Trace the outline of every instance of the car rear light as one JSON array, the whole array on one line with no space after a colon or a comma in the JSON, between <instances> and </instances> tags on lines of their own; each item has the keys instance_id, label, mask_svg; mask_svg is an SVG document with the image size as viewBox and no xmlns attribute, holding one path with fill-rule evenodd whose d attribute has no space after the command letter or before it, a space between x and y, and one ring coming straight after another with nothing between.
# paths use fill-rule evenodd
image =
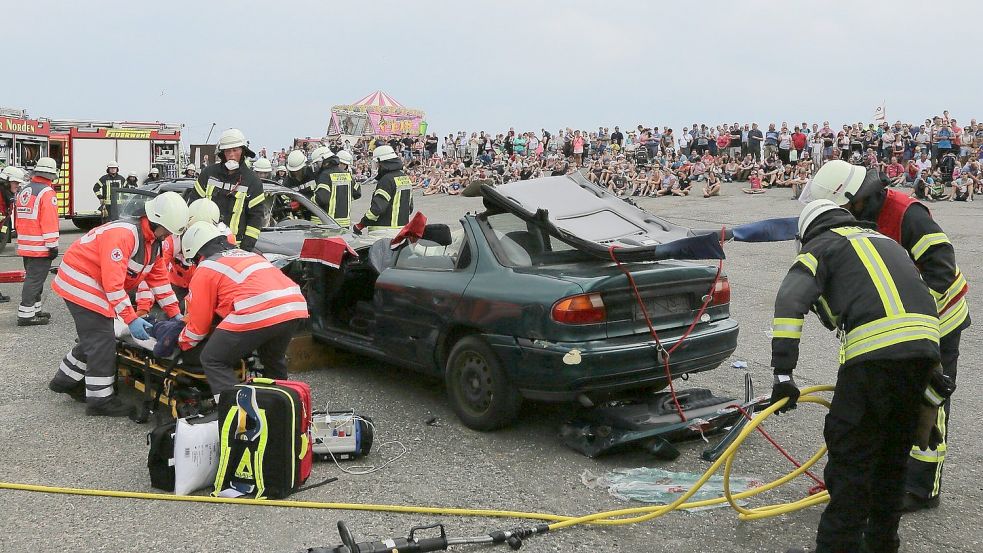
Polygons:
<instances>
[{"instance_id":1,"label":"car rear light","mask_svg":"<svg viewBox=\"0 0 983 553\"><path fill-rule=\"evenodd\" d=\"M726 276L721 276L717 281L711 294L711 300L709 304L710 306L714 306L726 304L730 303L731 290L729 282Z\"/></svg>"},{"instance_id":2,"label":"car rear light","mask_svg":"<svg viewBox=\"0 0 983 553\"><path fill-rule=\"evenodd\" d=\"M606 310L600 294L593 293L573 296L562 299L555 303L552 309L552 318L557 322L567 324L587 324L600 323L606 321Z\"/></svg>"}]
</instances>

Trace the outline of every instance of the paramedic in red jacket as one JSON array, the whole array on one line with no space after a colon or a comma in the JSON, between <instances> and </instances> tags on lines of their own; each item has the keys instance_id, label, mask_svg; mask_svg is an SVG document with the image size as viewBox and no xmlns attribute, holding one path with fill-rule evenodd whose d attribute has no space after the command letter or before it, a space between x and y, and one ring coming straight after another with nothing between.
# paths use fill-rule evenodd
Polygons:
<instances>
[{"instance_id":1,"label":"paramedic in red jacket","mask_svg":"<svg viewBox=\"0 0 983 553\"><path fill-rule=\"evenodd\" d=\"M287 379L285 352L294 332L309 315L306 300L298 286L262 256L236 248L216 226L205 222L196 222L181 237L183 257L196 263L186 300L186 325L179 337L179 346L185 351L197 346L209 336L201 351L200 360L212 392L216 397L239 382L233 370L243 358L256 350L264 368L264 376L277 379ZM221 320L213 330L213 322L216 316Z\"/></svg>"},{"instance_id":2,"label":"paramedic in red jacket","mask_svg":"<svg viewBox=\"0 0 983 553\"><path fill-rule=\"evenodd\" d=\"M40 311L42 291L53 259L58 256L59 232L59 220L56 194L51 185L58 177L58 169L53 158L43 156L36 164L31 181L22 185L15 199L16 208L15 223L17 234L17 254L23 258L25 277L22 293L22 301L18 308L17 326L47 325L51 314Z\"/></svg>"},{"instance_id":3,"label":"paramedic in red jacket","mask_svg":"<svg viewBox=\"0 0 983 553\"><path fill-rule=\"evenodd\" d=\"M183 199L175 192L167 192L146 203L146 215L136 220L119 220L93 229L68 248L52 285L53 290L63 298L75 322L79 342L66 356L48 387L53 391L68 394L78 400L86 399L88 415L129 416L132 410L114 395L116 372L116 339L113 319L118 318L128 325L131 335L137 339L148 339L151 323L135 313L128 294L145 279L168 317L180 317L178 302L169 283L165 260L161 255L162 241L172 234L183 232L188 220L188 208Z\"/></svg>"}]
</instances>

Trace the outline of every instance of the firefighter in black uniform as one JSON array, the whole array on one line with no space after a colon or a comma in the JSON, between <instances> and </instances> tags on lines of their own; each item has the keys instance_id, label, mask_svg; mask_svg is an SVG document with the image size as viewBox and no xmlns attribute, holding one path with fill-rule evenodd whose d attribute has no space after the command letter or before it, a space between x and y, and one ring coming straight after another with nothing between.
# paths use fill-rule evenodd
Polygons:
<instances>
[{"instance_id":1,"label":"firefighter in black uniform","mask_svg":"<svg viewBox=\"0 0 983 553\"><path fill-rule=\"evenodd\" d=\"M101 202L100 213L103 223L108 222L110 218L110 205L113 199L112 194L113 190L121 188L124 184L124 179L119 173L119 164L115 161L110 161L107 165L106 170L106 174L99 178L97 182L93 187L93 191Z\"/></svg>"},{"instance_id":2,"label":"firefighter in black uniform","mask_svg":"<svg viewBox=\"0 0 983 553\"><path fill-rule=\"evenodd\" d=\"M144 182L144 185L150 184L161 179L160 174L158 167L152 167L149 171L148 175Z\"/></svg>"},{"instance_id":3,"label":"firefighter in black uniform","mask_svg":"<svg viewBox=\"0 0 983 553\"><path fill-rule=\"evenodd\" d=\"M321 207L341 226L346 228L351 226L351 205L354 199L359 199L361 195L360 188L356 186L348 167L351 162L351 154L345 151L341 151L337 154L333 154L323 161L322 165L316 176L315 202Z\"/></svg>"},{"instance_id":4,"label":"firefighter in black uniform","mask_svg":"<svg viewBox=\"0 0 983 553\"><path fill-rule=\"evenodd\" d=\"M946 376L956 380L961 332L971 324L966 297L968 284L956 263L953 245L925 206L907 194L888 186L889 182L882 173L833 160L820 169L803 194L810 199L828 199L849 209L858 220L876 222L878 230L902 245L916 265L936 301L940 323L940 350L943 370ZM904 510L908 512L938 506L940 497L942 469L948 445L944 443L936 451L913 447L908 467ZM947 401L939 416L938 429L945 437L947 433L951 402Z\"/></svg>"},{"instance_id":5,"label":"firefighter in black uniform","mask_svg":"<svg viewBox=\"0 0 983 553\"><path fill-rule=\"evenodd\" d=\"M283 186L296 190L309 197L312 197L313 183L315 176L311 168L308 164L308 160L306 154L299 150L293 150L287 156L286 175L282 183Z\"/></svg>"},{"instance_id":6,"label":"firefighter in black uniform","mask_svg":"<svg viewBox=\"0 0 983 553\"><path fill-rule=\"evenodd\" d=\"M133 188L137 188L139 185L137 173L134 171L128 172L128 174L124 183L122 187L131 189Z\"/></svg>"},{"instance_id":7,"label":"firefighter in black uniform","mask_svg":"<svg viewBox=\"0 0 983 553\"><path fill-rule=\"evenodd\" d=\"M217 156L221 162L207 166L201 172L191 195L191 201L201 198L208 198L219 206L221 221L227 225L235 235L237 245L244 250L252 252L264 223L264 210L263 205L265 198L262 181L245 164L245 159L256 156L249 148L243 133L237 129L228 129L222 133L217 148Z\"/></svg>"},{"instance_id":8,"label":"firefighter in black uniform","mask_svg":"<svg viewBox=\"0 0 983 553\"><path fill-rule=\"evenodd\" d=\"M816 552L897 552L900 544L897 533L904 493L904 476L909 451L916 438L921 412L928 409L930 430L941 401L922 407L922 399L932 389L934 398L952 391L932 388L930 378L934 371L939 376L939 327L935 301L904 249L829 200L816 200L808 204L799 217L800 252L778 291L773 322L772 363L774 374L772 402L788 400L779 412L794 408L800 393L791 375L797 363L805 314L815 311L823 324L841 337L837 383L823 434L829 450L824 479L831 499L819 523Z\"/></svg>"},{"instance_id":9,"label":"firefighter in black uniform","mask_svg":"<svg viewBox=\"0 0 983 553\"><path fill-rule=\"evenodd\" d=\"M400 228L408 223L410 216L413 211L412 184L409 178L404 174L402 162L391 146L383 145L373 149L373 161L378 164L378 171L375 179L377 183L369 209L354 227L355 233L360 233L364 228L369 230L391 228Z\"/></svg>"}]
</instances>

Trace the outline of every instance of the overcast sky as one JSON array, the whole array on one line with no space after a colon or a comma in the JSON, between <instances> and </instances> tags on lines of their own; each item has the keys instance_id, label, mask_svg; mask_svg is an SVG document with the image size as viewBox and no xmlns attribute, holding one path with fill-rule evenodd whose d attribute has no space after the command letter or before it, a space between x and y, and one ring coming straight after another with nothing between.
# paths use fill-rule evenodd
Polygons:
<instances>
[{"instance_id":1,"label":"overcast sky","mask_svg":"<svg viewBox=\"0 0 983 553\"><path fill-rule=\"evenodd\" d=\"M884 100L889 120L920 121L947 108L961 123L982 114L980 36L970 28L983 18L983 1L836 0L786 1L746 0L634 1L369 1L254 2L245 0L165 1L3 1L8 69L16 78L3 80L2 106L25 108L35 117L184 122L186 142L203 142L210 128L240 127L255 147L286 147L295 136L323 136L332 104L350 103L380 88L405 105L424 110L431 129L442 136L457 130L539 130L543 128L654 125L756 121L870 121L874 108Z\"/></svg>"}]
</instances>

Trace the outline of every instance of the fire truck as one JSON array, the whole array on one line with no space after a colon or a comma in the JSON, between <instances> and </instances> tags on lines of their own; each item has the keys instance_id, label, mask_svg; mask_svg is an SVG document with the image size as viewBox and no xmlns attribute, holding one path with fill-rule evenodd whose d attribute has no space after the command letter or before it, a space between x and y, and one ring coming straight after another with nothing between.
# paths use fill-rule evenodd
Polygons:
<instances>
[{"instance_id":1,"label":"fire truck","mask_svg":"<svg viewBox=\"0 0 983 553\"><path fill-rule=\"evenodd\" d=\"M122 176L135 172L141 184L154 166L159 170L161 178L176 178L180 172L180 135L182 124L150 123L51 119L48 137L48 151L59 165L60 177L56 184L59 212L62 218L71 219L76 226L84 230L92 228L100 223L100 202L92 188L105 171L109 161L117 161Z\"/></svg>"},{"instance_id":2,"label":"fire truck","mask_svg":"<svg viewBox=\"0 0 983 553\"><path fill-rule=\"evenodd\" d=\"M23 167L32 167L40 157L48 155L50 127L48 122L42 119L31 119L25 110L4 108L0 108L0 166L13 165Z\"/></svg>"}]
</instances>

